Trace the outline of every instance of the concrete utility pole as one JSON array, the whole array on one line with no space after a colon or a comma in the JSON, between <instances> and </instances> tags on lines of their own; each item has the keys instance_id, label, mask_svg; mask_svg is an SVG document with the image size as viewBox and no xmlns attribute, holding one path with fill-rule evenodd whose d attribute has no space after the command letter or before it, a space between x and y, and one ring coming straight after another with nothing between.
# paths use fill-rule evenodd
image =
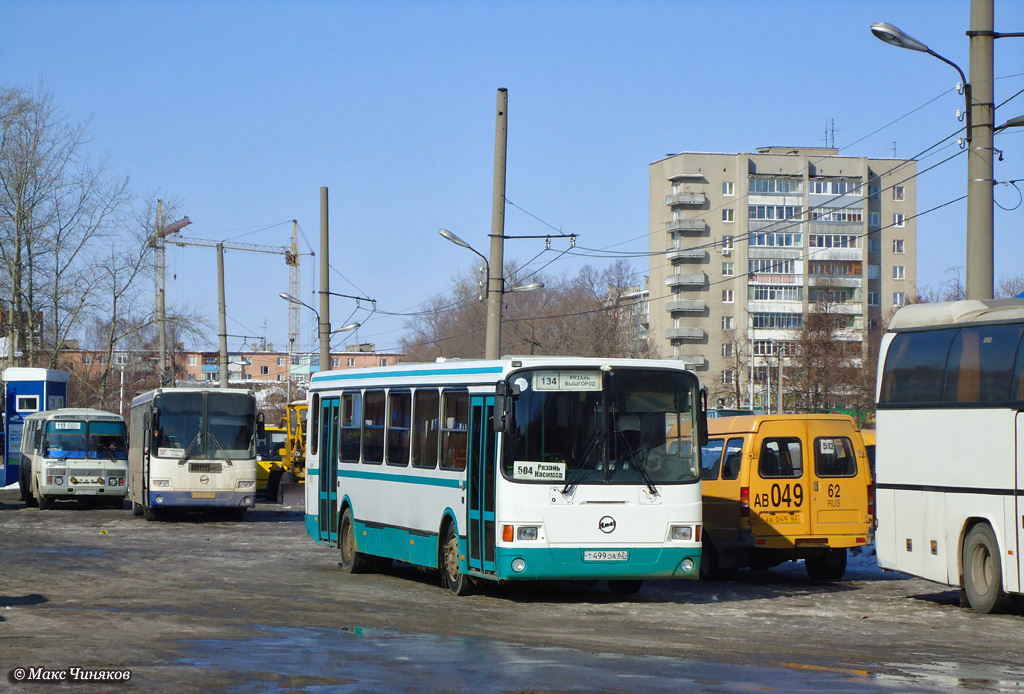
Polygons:
<instances>
[{"instance_id":1,"label":"concrete utility pole","mask_svg":"<svg viewBox=\"0 0 1024 694\"><path fill-rule=\"evenodd\" d=\"M968 147L967 228L966 239L966 298L971 299L992 299L994 295L994 222L993 192L994 184L993 148L994 108L994 0L972 0L971 7L969 66L969 79L972 90L971 114L972 118L972 131L967 134L970 139Z\"/></svg>"},{"instance_id":2,"label":"concrete utility pole","mask_svg":"<svg viewBox=\"0 0 1024 694\"><path fill-rule=\"evenodd\" d=\"M494 182L492 208L492 225L489 264L485 359L498 359L500 355L502 308L504 286L503 273L503 257L507 131L507 112L508 96L506 88L499 88L497 95L497 110L494 167Z\"/></svg>"},{"instance_id":3,"label":"concrete utility pole","mask_svg":"<svg viewBox=\"0 0 1024 694\"><path fill-rule=\"evenodd\" d=\"M169 369L167 362L165 319L165 279L166 271L165 248L165 240L168 235L178 232L183 228L191 223L187 216L165 227L163 217L162 200L158 200L154 235L149 240L150 245L154 250L155 276L155 303L154 322L156 326L158 339L158 356L157 369L160 387L166 386L168 369L172 371L171 375L173 380L173 369Z\"/></svg>"},{"instance_id":4,"label":"concrete utility pole","mask_svg":"<svg viewBox=\"0 0 1024 694\"><path fill-rule=\"evenodd\" d=\"M219 388L228 388L228 366L226 320L225 280L224 273L224 244L218 243L216 248L217 256L219 337Z\"/></svg>"},{"instance_id":5,"label":"concrete utility pole","mask_svg":"<svg viewBox=\"0 0 1024 694\"><path fill-rule=\"evenodd\" d=\"M320 290L319 313L319 345L320 371L331 371L330 352L330 336L331 332L329 312L329 245L328 198L328 187L320 187Z\"/></svg>"}]
</instances>

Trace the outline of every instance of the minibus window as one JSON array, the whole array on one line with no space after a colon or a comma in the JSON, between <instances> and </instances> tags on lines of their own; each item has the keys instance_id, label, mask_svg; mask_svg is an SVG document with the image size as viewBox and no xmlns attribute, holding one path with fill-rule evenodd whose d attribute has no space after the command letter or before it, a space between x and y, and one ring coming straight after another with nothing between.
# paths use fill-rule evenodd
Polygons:
<instances>
[{"instance_id":1,"label":"minibus window","mask_svg":"<svg viewBox=\"0 0 1024 694\"><path fill-rule=\"evenodd\" d=\"M850 439L845 437L820 437L815 439L814 447L815 463L815 474L820 477L854 477L857 473L856 456Z\"/></svg>"},{"instance_id":2,"label":"minibus window","mask_svg":"<svg viewBox=\"0 0 1024 694\"><path fill-rule=\"evenodd\" d=\"M738 479L742 464L743 438L731 438L725 446L724 457L724 462L722 468L722 480L733 480Z\"/></svg>"},{"instance_id":3,"label":"minibus window","mask_svg":"<svg viewBox=\"0 0 1024 694\"><path fill-rule=\"evenodd\" d=\"M701 463L702 467L701 476L701 480L717 480L721 463L724 440L720 439L710 439L707 445L701 448Z\"/></svg>"},{"instance_id":4,"label":"minibus window","mask_svg":"<svg viewBox=\"0 0 1024 694\"><path fill-rule=\"evenodd\" d=\"M802 457L800 439L791 437L766 438L762 445L759 458L759 473L762 478L797 478L802 476Z\"/></svg>"}]
</instances>

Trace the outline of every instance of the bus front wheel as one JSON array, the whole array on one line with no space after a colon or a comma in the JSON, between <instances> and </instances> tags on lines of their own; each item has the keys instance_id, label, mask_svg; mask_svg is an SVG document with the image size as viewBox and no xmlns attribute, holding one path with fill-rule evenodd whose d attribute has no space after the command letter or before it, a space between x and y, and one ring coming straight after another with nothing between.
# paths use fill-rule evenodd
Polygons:
<instances>
[{"instance_id":1,"label":"bus front wheel","mask_svg":"<svg viewBox=\"0 0 1024 694\"><path fill-rule=\"evenodd\" d=\"M993 531L987 523L980 523L972 528L965 538L962 557L964 589L971 607L976 611L984 614L1005 612L1011 607L1012 599L1003 591L1001 565L997 541Z\"/></svg>"},{"instance_id":2,"label":"bus front wheel","mask_svg":"<svg viewBox=\"0 0 1024 694\"><path fill-rule=\"evenodd\" d=\"M341 559L340 566L345 573L365 573L369 567L369 558L364 554L355 550L357 546L353 516L350 508L346 508L342 516L339 534L339 543Z\"/></svg>"},{"instance_id":3,"label":"bus front wheel","mask_svg":"<svg viewBox=\"0 0 1024 694\"><path fill-rule=\"evenodd\" d=\"M461 566L459 548L459 540L455 524L454 521L448 525L445 537L445 541L441 549L440 566L443 586L448 588L451 593L458 596L464 596L470 594L472 586L472 579L461 571Z\"/></svg>"}]
</instances>

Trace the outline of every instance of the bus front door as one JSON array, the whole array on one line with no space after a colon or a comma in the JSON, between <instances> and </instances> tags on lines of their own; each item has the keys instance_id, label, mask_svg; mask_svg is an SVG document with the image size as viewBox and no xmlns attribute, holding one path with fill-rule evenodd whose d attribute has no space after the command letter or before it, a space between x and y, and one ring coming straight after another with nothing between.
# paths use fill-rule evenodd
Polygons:
<instances>
[{"instance_id":1,"label":"bus front door","mask_svg":"<svg viewBox=\"0 0 1024 694\"><path fill-rule=\"evenodd\" d=\"M320 452L318 487L319 535L320 541L336 544L338 540L337 493L339 402L339 397L321 399L319 454Z\"/></svg>"},{"instance_id":2,"label":"bus front door","mask_svg":"<svg viewBox=\"0 0 1024 694\"><path fill-rule=\"evenodd\" d=\"M468 518L468 565L471 571L490 573L496 572L495 557L495 435L491 422L493 411L494 397L471 397L467 514Z\"/></svg>"}]
</instances>

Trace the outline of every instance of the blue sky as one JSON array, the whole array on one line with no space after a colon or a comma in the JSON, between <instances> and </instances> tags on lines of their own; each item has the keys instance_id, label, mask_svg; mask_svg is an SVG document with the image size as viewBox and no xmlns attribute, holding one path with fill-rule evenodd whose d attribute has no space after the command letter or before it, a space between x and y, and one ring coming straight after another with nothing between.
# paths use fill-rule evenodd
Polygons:
<instances>
[{"instance_id":1,"label":"blue sky","mask_svg":"<svg viewBox=\"0 0 1024 694\"><path fill-rule=\"evenodd\" d=\"M134 192L178 198L193 223L183 235L273 245L289 243L292 218L299 220L304 250L319 243L319 187L330 189L332 291L375 298L379 311L406 312L445 289L451 276L470 271L477 257L441 239L436 229L446 226L486 254L491 211L496 89L509 89L507 191L506 234L545 234L553 227L578 234L580 247L647 251L649 163L679 151L741 152L767 145L823 146L827 123L834 121L835 143L848 156L914 155L955 131L962 97L955 93L956 71L931 57L886 46L868 32L875 20L893 23L968 70L969 0L713 2L288 2L0 1L0 83L31 87L43 83L73 120L91 120L91 156L106 159L111 172L130 176ZM286 267L276 256L234 252L226 257L228 333L265 337L282 350L287 343ZM918 219L919 285L936 286L964 262L965 201ZM216 324L215 254L211 248L168 248L168 303L198 307ZM996 275L1024 273L1023 208L996 212ZM966 159L962 155L919 178L918 207L920 212L966 193ZM1024 38L995 42L996 104L1024 88ZM998 135L997 180L1024 178L1023 129ZM403 333L403 319L378 313L366 320L356 339L393 349ZM996 0L996 31L1024 31L1024 2ZM543 240L510 240L505 258L525 262L543 251ZM564 255L546 269L556 275L605 260ZM302 298L314 306L316 260L304 257ZM315 349L313 314L304 309L300 349ZM332 322L338 327L355 307L349 299L332 300ZM996 113L997 124L1024 112L1024 94ZM1014 188L997 186L995 199L1011 209L1020 201ZM556 239L537 264L551 260L566 244ZM953 153L955 146L919 165L923 169Z\"/></svg>"}]
</instances>

